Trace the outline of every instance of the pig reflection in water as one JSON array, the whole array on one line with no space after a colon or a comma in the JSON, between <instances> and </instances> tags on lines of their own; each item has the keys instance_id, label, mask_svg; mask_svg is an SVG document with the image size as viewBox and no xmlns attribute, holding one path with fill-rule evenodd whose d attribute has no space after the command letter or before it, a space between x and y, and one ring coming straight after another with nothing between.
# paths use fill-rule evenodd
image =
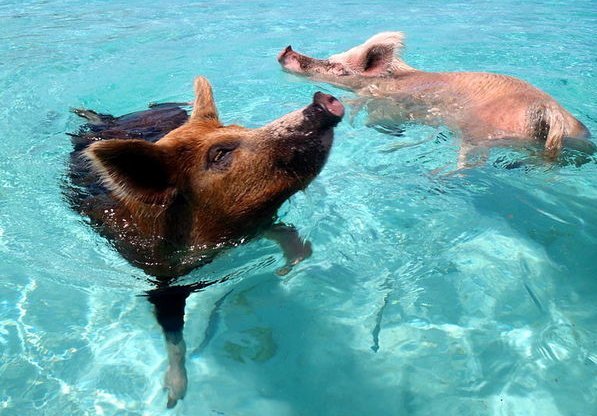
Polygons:
<instances>
[{"instance_id":1,"label":"pig reflection in water","mask_svg":"<svg viewBox=\"0 0 597 416\"><path fill-rule=\"evenodd\" d=\"M586 127L547 94L521 80L508 76L488 73L470 72L425 72L411 67L400 59L399 53L403 46L403 34L399 32L384 32L374 36L361 45L326 59L315 59L296 52L289 46L278 55L278 61L286 71L335 85L356 92L367 107L370 125L386 125L398 123L413 122L435 126L444 125L463 136L459 160L460 167L467 166L470 154L476 146L503 143L505 139L509 141L536 141L543 143L545 156L549 159L556 159L565 144L592 154L596 148L589 140L590 134Z\"/></svg>"},{"instance_id":2,"label":"pig reflection in water","mask_svg":"<svg viewBox=\"0 0 597 416\"><path fill-rule=\"evenodd\" d=\"M165 381L168 391L168 407L173 407L185 394L187 386L183 332L185 302L189 294L216 282L210 281L183 286L173 286L176 278L210 261L223 249L240 244L248 239L263 236L277 241L283 249L287 263L278 273L285 274L291 267L311 254L310 244L302 241L293 227L275 222L276 212L283 202L310 183L325 165L333 140L333 129L344 115L344 107L334 97L319 92L314 95L312 104L256 129L221 125L208 81L200 77L195 80L195 99L190 117L177 105L159 105L149 110L116 118L86 110L74 110L89 121L73 137L74 150L71 156L67 196L74 209L88 217L96 230L108 238L128 261L156 278L157 288L148 293L148 299L155 307L156 319L164 331L169 364Z\"/></svg>"}]
</instances>

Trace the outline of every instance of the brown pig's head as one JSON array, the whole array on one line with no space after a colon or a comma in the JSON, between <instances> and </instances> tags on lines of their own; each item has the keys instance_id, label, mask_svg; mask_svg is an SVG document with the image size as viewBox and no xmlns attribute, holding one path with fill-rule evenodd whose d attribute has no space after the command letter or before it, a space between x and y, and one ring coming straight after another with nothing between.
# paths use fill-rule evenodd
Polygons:
<instances>
[{"instance_id":1,"label":"brown pig's head","mask_svg":"<svg viewBox=\"0 0 597 416\"><path fill-rule=\"evenodd\" d=\"M294 51L291 46L286 47L278 56L278 61L286 71L311 78L317 81L324 81L344 88L357 89L365 85L374 77L389 76L398 70L414 70L396 56L402 48L404 36L401 32L383 32L372 37L364 43L340 54L333 55L327 59L317 59L306 56Z\"/></svg>"},{"instance_id":2,"label":"brown pig's head","mask_svg":"<svg viewBox=\"0 0 597 416\"><path fill-rule=\"evenodd\" d=\"M312 103L306 107L286 115L260 128L250 129L234 125L225 126L221 124L208 81L200 77L195 80L196 98L190 120L155 143L138 140L108 140L95 143L88 148L86 155L112 193L132 211L148 207L161 207L175 216L171 215L188 234L182 244L208 244L242 236L251 233L253 228L272 218L279 206L294 193L305 188L321 170L328 156L333 141L333 129L344 115L344 107L333 97L319 92L314 95Z\"/></svg>"}]
</instances>

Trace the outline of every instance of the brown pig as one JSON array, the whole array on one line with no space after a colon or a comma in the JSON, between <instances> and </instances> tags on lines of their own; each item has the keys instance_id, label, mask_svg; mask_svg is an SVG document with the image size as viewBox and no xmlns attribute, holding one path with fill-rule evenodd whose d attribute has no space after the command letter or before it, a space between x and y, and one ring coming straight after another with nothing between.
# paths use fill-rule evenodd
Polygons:
<instances>
[{"instance_id":1,"label":"brown pig","mask_svg":"<svg viewBox=\"0 0 597 416\"><path fill-rule=\"evenodd\" d=\"M318 92L310 105L280 118L260 128L250 129L234 125L225 126L220 122L210 86L206 79L200 77L195 80L195 99L191 115L177 105L160 105L149 110L118 117L98 114L88 110L75 110L90 122L72 137L75 149L71 156L68 197L74 208L90 218L95 228L110 240L126 259L157 279L158 287L148 293L149 301L154 304L156 316L165 336L169 362L166 380L169 408L185 396L187 384L183 332L185 302L190 293L216 282L202 282L192 285L172 286L173 279L212 260L219 251L261 235L277 241L284 250L287 264L282 273L310 254L310 245L300 239L294 228L275 222L277 210L290 196L306 187L323 168L333 142L333 129L344 115L344 107L334 97Z\"/></svg>"},{"instance_id":2,"label":"brown pig","mask_svg":"<svg viewBox=\"0 0 597 416\"><path fill-rule=\"evenodd\" d=\"M286 71L335 85L355 92L361 96L369 111L369 125L413 122L430 125L444 125L461 135L463 140L459 161L460 166L467 166L467 154L478 144L498 143L499 139L532 140L544 141L545 153L550 159L557 157L566 140L589 153L594 150L588 129L550 96L526 82L509 76L482 72L427 72L416 69L406 64L400 57L404 36L399 32L383 32L372 37L364 43L345 52L325 59L316 59L297 53L289 46L278 55L278 61Z\"/></svg>"}]
</instances>

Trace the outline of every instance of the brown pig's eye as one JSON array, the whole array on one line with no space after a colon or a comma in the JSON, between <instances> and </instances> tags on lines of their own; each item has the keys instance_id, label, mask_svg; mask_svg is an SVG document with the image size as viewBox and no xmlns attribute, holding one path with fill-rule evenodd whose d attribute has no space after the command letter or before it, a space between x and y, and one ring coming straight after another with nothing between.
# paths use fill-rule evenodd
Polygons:
<instances>
[{"instance_id":1,"label":"brown pig's eye","mask_svg":"<svg viewBox=\"0 0 597 416\"><path fill-rule=\"evenodd\" d=\"M211 147L208 152L207 159L207 169L215 169L222 170L226 169L231 166L232 159L232 155L233 151L240 145L236 142L228 142L230 143L217 144Z\"/></svg>"}]
</instances>

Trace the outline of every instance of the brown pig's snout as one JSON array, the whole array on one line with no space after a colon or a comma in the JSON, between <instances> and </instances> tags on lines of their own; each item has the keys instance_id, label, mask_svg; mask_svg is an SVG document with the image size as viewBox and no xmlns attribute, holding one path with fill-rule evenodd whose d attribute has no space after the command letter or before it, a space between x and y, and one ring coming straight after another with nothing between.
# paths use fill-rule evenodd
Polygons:
<instances>
[{"instance_id":1,"label":"brown pig's snout","mask_svg":"<svg viewBox=\"0 0 597 416\"><path fill-rule=\"evenodd\" d=\"M319 91L314 94L313 99L313 105L314 105L320 108L324 111L326 115L335 121L336 123L340 121L344 115L345 111L344 107L340 101L333 96L328 94L323 93Z\"/></svg>"}]
</instances>

